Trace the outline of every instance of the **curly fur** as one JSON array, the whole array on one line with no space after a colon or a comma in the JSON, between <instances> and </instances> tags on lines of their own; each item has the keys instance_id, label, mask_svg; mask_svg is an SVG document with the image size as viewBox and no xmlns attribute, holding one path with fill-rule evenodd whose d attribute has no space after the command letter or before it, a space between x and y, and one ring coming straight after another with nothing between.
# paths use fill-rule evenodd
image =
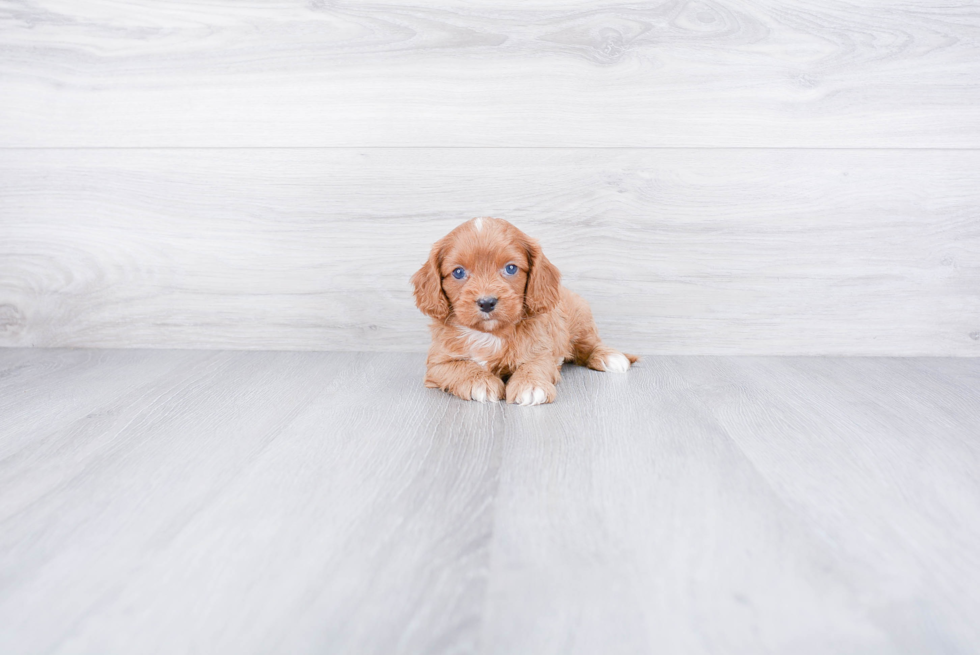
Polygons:
<instances>
[{"instance_id":1,"label":"curly fur","mask_svg":"<svg viewBox=\"0 0 980 655\"><path fill-rule=\"evenodd\" d=\"M476 218L461 225L434 244L427 261L412 277L416 306L431 319L432 342L427 361L426 386L444 390L466 400L495 401L506 398L508 402L528 405L554 401L562 363L567 361L601 371L626 371L638 358L602 345L587 301L562 286L558 269L546 258L537 242L503 219ZM485 313L477 303L478 299L497 298L493 311ZM459 267L465 270L466 276L459 281L451 273ZM506 271L507 264L517 265L517 272L509 276Z\"/></svg>"}]
</instances>

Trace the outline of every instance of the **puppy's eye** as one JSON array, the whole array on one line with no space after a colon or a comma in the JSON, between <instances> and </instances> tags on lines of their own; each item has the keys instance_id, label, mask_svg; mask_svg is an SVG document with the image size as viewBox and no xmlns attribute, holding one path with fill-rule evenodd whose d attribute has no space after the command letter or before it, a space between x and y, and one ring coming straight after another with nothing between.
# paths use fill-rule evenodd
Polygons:
<instances>
[{"instance_id":1,"label":"puppy's eye","mask_svg":"<svg viewBox=\"0 0 980 655\"><path fill-rule=\"evenodd\" d=\"M456 279L460 280L464 278L466 274L465 268L460 267L456 267L452 272L452 276Z\"/></svg>"},{"instance_id":2,"label":"puppy's eye","mask_svg":"<svg viewBox=\"0 0 980 655\"><path fill-rule=\"evenodd\" d=\"M514 275L517 273L518 269L517 265L513 264L506 265L504 270L505 274L510 275Z\"/></svg>"}]
</instances>

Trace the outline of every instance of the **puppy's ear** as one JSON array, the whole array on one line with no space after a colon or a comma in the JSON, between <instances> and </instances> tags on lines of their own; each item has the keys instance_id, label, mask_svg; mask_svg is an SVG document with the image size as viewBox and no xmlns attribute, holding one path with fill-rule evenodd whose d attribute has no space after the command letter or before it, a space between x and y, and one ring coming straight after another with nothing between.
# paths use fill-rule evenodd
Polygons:
<instances>
[{"instance_id":1,"label":"puppy's ear","mask_svg":"<svg viewBox=\"0 0 980 655\"><path fill-rule=\"evenodd\" d=\"M441 282L440 261L444 241L440 240L433 246L427 261L413 276L411 280L414 288L414 296L417 307L425 314L435 319L442 320L449 316L450 308L448 299L443 291Z\"/></svg>"},{"instance_id":2,"label":"puppy's ear","mask_svg":"<svg viewBox=\"0 0 980 655\"><path fill-rule=\"evenodd\" d=\"M529 271L525 294L525 305L529 316L548 312L556 307L560 298L560 272L544 255L538 242L525 236L525 247L527 251L529 260Z\"/></svg>"}]
</instances>

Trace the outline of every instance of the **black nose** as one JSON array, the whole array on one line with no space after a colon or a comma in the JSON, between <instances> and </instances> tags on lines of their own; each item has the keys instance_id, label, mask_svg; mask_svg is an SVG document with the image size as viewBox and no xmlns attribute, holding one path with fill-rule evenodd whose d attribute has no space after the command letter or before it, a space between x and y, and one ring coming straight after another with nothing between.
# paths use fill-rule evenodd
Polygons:
<instances>
[{"instance_id":1,"label":"black nose","mask_svg":"<svg viewBox=\"0 0 980 655\"><path fill-rule=\"evenodd\" d=\"M481 310L482 311L488 313L493 311L497 303L498 298L494 297L485 297L477 300L477 303Z\"/></svg>"}]
</instances>

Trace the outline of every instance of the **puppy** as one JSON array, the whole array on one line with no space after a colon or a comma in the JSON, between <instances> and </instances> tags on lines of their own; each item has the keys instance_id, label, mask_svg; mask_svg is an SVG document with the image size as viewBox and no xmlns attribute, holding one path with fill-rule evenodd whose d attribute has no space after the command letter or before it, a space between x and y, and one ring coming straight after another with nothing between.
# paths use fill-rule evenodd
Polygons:
<instances>
[{"instance_id":1,"label":"puppy","mask_svg":"<svg viewBox=\"0 0 980 655\"><path fill-rule=\"evenodd\" d=\"M602 345L587 301L560 285L560 272L543 254L538 243L503 219L476 218L466 222L435 243L427 261L412 277L416 306L431 319L432 344L427 358L426 387L443 389L463 399L485 402L503 399L523 406L554 402L562 362L570 362L601 371L625 372L638 358Z\"/></svg>"}]
</instances>

